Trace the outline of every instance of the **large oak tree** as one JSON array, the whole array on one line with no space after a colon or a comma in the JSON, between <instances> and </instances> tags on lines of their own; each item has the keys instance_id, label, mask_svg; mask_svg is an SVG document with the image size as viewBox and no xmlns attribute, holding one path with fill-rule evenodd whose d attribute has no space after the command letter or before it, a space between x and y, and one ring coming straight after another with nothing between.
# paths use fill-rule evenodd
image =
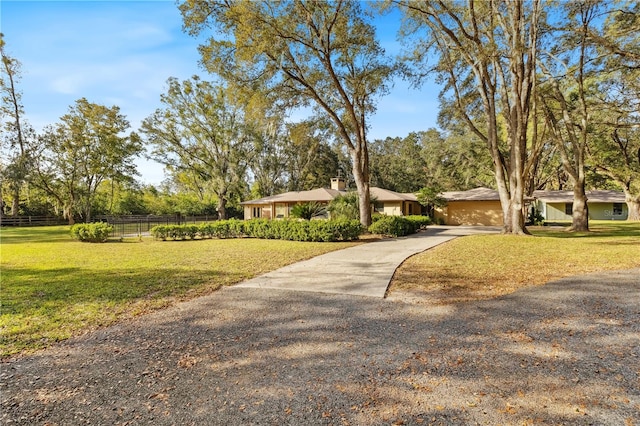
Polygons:
<instances>
[{"instance_id":1,"label":"large oak tree","mask_svg":"<svg viewBox=\"0 0 640 426\"><path fill-rule=\"evenodd\" d=\"M160 96L165 108L160 109L143 121L141 130L146 136L147 141L153 146L151 156L157 161L168 166L177 172L183 172L197 180L194 184L204 185L212 190L218 199L218 214L221 219L227 219L227 204L233 196L239 192L245 181L247 169L252 157L254 137L253 130L246 122L244 111L229 97L225 87L208 82L195 77L181 82L174 78L168 80L169 87L167 93Z\"/></svg>"},{"instance_id":2,"label":"large oak tree","mask_svg":"<svg viewBox=\"0 0 640 426\"><path fill-rule=\"evenodd\" d=\"M185 28L193 35L212 32L208 42L200 47L202 62L209 71L220 76L249 98L257 93L257 99L267 99L268 103L285 109L310 107L331 120L336 134L345 145L352 159L352 169L359 196L360 220L367 227L371 221L369 182L369 161L367 139L368 119L374 110L377 97L385 92L387 82L393 71L376 39L374 27L369 23L362 3L344 0L329 1L309 0L272 1L266 0L239 0L235 1L187 0L179 6L183 15Z\"/></svg>"},{"instance_id":3,"label":"large oak tree","mask_svg":"<svg viewBox=\"0 0 640 426\"><path fill-rule=\"evenodd\" d=\"M503 232L517 234L527 233L524 223L524 198L526 190L526 177L529 161L527 139L535 82L539 27L541 13L540 0L487 1L397 0L395 2L405 14L404 35L412 49L414 63L418 80L430 72L436 73L445 85L443 96L455 105L457 114L486 145L492 157L496 181L504 216ZM433 56L438 60L435 64L428 63Z\"/></svg>"},{"instance_id":4,"label":"large oak tree","mask_svg":"<svg viewBox=\"0 0 640 426\"><path fill-rule=\"evenodd\" d=\"M70 224L74 224L74 214L80 214L84 221L90 221L93 200L101 183L108 179L117 182L131 181L137 173L134 161L143 149L138 136L134 133L124 135L130 124L117 106L108 107L90 102L83 97L75 103L56 125L48 127L40 137L40 145L33 155L33 171L31 182L55 200Z\"/></svg>"},{"instance_id":5,"label":"large oak tree","mask_svg":"<svg viewBox=\"0 0 640 426\"><path fill-rule=\"evenodd\" d=\"M537 99L541 107L550 138L555 143L564 169L570 181L574 195L571 231L589 231L589 224L586 190L586 154L593 130L592 115L596 106L592 94L594 86L593 79L601 71L596 64L596 52L589 36L590 29L598 18L599 11L598 2L591 0L582 0L563 4L560 21L548 33L549 42L541 52L539 60L542 81L538 86Z\"/></svg>"}]
</instances>

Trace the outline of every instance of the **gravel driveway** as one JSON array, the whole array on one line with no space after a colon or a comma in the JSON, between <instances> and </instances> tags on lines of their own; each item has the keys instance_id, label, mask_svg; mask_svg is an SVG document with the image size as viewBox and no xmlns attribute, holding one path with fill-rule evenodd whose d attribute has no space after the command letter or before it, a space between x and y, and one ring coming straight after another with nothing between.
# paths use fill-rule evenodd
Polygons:
<instances>
[{"instance_id":1,"label":"gravel driveway","mask_svg":"<svg viewBox=\"0 0 640 426\"><path fill-rule=\"evenodd\" d=\"M640 269L560 280L543 287L531 288L499 299L449 306L436 306L405 301L397 293L393 300L353 296L230 287L190 302L66 342L32 356L18 358L1 364L1 424L50 425L136 425L318 425L521 424L640 425Z\"/></svg>"}]
</instances>

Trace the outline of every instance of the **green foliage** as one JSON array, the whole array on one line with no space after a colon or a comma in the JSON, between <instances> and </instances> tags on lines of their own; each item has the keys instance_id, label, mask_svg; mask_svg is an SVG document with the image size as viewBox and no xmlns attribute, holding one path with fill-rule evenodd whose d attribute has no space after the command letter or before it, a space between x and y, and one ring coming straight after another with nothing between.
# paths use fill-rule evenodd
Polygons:
<instances>
[{"instance_id":1,"label":"green foliage","mask_svg":"<svg viewBox=\"0 0 640 426\"><path fill-rule=\"evenodd\" d=\"M303 203L294 205L291 210L291 215L292 217L306 220L310 220L317 217L322 217L326 215L327 210L325 206L317 202L311 202L307 203Z\"/></svg>"},{"instance_id":2,"label":"green foliage","mask_svg":"<svg viewBox=\"0 0 640 426\"><path fill-rule=\"evenodd\" d=\"M359 218L358 197L356 193L346 193L348 194L337 196L329 203L328 210L332 219L354 220Z\"/></svg>"},{"instance_id":3,"label":"green foliage","mask_svg":"<svg viewBox=\"0 0 640 426\"><path fill-rule=\"evenodd\" d=\"M422 148L417 134L413 133L404 138L396 137L388 137L384 140L374 140L369 146L369 153L372 185L398 192L413 192L424 185L426 176L425 171L425 162L421 155Z\"/></svg>"},{"instance_id":4,"label":"green foliage","mask_svg":"<svg viewBox=\"0 0 640 426\"><path fill-rule=\"evenodd\" d=\"M144 149L136 132L124 137L124 132L131 126L117 106L109 107L92 103L83 98L78 100L61 119L59 123L46 129L39 140L42 145L38 158L34 158L34 173L32 173L31 183L45 192L62 206L63 215L72 223L74 215L82 215L85 221L89 221L98 188L106 180L117 182L129 182L137 172L134 160Z\"/></svg>"},{"instance_id":5,"label":"green foliage","mask_svg":"<svg viewBox=\"0 0 640 426\"><path fill-rule=\"evenodd\" d=\"M197 225L162 225L153 227L150 232L155 239L166 240L180 240L202 238L236 238L247 237L265 239L275 239L296 241L317 242L349 241L356 240L363 231L359 221L355 220L320 220L312 221L256 219L248 221L241 221L232 219Z\"/></svg>"},{"instance_id":6,"label":"green foliage","mask_svg":"<svg viewBox=\"0 0 640 426\"><path fill-rule=\"evenodd\" d=\"M442 207L446 205L446 199L440 196L441 190L438 186L434 187L425 187L419 190L417 194L417 198L419 203L424 206Z\"/></svg>"},{"instance_id":7,"label":"green foliage","mask_svg":"<svg viewBox=\"0 0 640 426\"><path fill-rule=\"evenodd\" d=\"M180 179L189 181L197 192L211 191L216 196L218 203L217 209L221 219L227 219L226 204L242 191L247 168L253 154L254 137L253 130L245 117L245 112L230 97L226 87L202 80L196 76L182 82L173 77L168 80L168 91L160 97L165 109L160 109L143 121L142 131L153 148L151 154L154 159L174 170Z\"/></svg>"},{"instance_id":8,"label":"green foliage","mask_svg":"<svg viewBox=\"0 0 640 426\"><path fill-rule=\"evenodd\" d=\"M529 213L527 219L527 224L530 225L543 225L545 221L545 219L540 210L534 207L529 211Z\"/></svg>"},{"instance_id":9,"label":"green foliage","mask_svg":"<svg viewBox=\"0 0 640 426\"><path fill-rule=\"evenodd\" d=\"M81 224L77 224L71 227L70 231L73 238L78 239L79 241L86 242L101 243L107 241L110 234L113 230L112 226L106 223L98 222L99 223Z\"/></svg>"},{"instance_id":10,"label":"green foliage","mask_svg":"<svg viewBox=\"0 0 640 426\"><path fill-rule=\"evenodd\" d=\"M228 220L222 220L200 225L199 234L202 238L218 238L222 239L227 238L238 238L244 236L244 222L240 220L232 219Z\"/></svg>"},{"instance_id":11,"label":"green foliage","mask_svg":"<svg viewBox=\"0 0 640 426\"><path fill-rule=\"evenodd\" d=\"M431 223L430 219L425 216L383 216L375 221L369 228L370 233L396 237L409 235L415 233L420 229Z\"/></svg>"},{"instance_id":12,"label":"green foliage","mask_svg":"<svg viewBox=\"0 0 640 426\"><path fill-rule=\"evenodd\" d=\"M225 80L244 103L251 103L258 99L275 109L287 109L301 105L314 106L317 114L331 121L337 135L353 159L353 173L363 204L369 204L369 194L364 188L364 183L369 181L366 130L369 126L368 121L380 96L388 90L387 83L398 68L377 41L372 19L360 2L298 1L273 2L269 1L216 2L215 7L203 0L182 2L179 7L183 17L184 27L190 34L209 37L201 47L202 63L207 70ZM363 224L370 223L370 210L361 211Z\"/></svg>"},{"instance_id":13,"label":"green foliage","mask_svg":"<svg viewBox=\"0 0 640 426\"><path fill-rule=\"evenodd\" d=\"M425 229L427 226L432 224L432 220L429 216L415 215L407 215L409 216L404 216L407 220L411 221L416 226L416 230Z\"/></svg>"}]
</instances>

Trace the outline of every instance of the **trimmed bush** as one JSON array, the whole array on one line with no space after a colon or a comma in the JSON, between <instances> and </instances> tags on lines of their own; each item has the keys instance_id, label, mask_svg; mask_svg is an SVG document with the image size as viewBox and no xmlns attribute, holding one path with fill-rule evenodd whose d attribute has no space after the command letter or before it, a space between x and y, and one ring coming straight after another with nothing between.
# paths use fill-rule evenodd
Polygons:
<instances>
[{"instance_id":1,"label":"trimmed bush","mask_svg":"<svg viewBox=\"0 0 640 426\"><path fill-rule=\"evenodd\" d=\"M379 234L387 236L397 237L409 235L417 232L421 227L421 221L417 220L413 220L402 216L387 216L379 219L369 227L368 231L374 234Z\"/></svg>"},{"instance_id":2,"label":"trimmed bush","mask_svg":"<svg viewBox=\"0 0 640 426\"><path fill-rule=\"evenodd\" d=\"M85 242L102 243L107 241L110 234L113 230L113 227L107 223L97 222L98 223L80 224L73 225L70 231L72 237L80 241Z\"/></svg>"},{"instance_id":3,"label":"trimmed bush","mask_svg":"<svg viewBox=\"0 0 640 426\"><path fill-rule=\"evenodd\" d=\"M415 215L409 215L404 217L409 220L415 224L417 230L424 229L428 226L432 224L432 220L429 216Z\"/></svg>"},{"instance_id":4,"label":"trimmed bush","mask_svg":"<svg viewBox=\"0 0 640 426\"><path fill-rule=\"evenodd\" d=\"M167 226L163 225L159 225L152 227L150 231L150 234L156 239L166 240L168 235L167 228Z\"/></svg>"},{"instance_id":5,"label":"trimmed bush","mask_svg":"<svg viewBox=\"0 0 640 426\"><path fill-rule=\"evenodd\" d=\"M324 242L357 240L363 231L359 221L355 220L316 220L312 221L294 220L275 220L255 219L247 221L242 221L233 219L203 224L198 226L194 225L161 225L153 227L150 232L154 238L164 240L170 239L175 240L193 239L197 237L204 238L233 238L248 237L266 239L277 239L297 241L307 241Z\"/></svg>"}]
</instances>

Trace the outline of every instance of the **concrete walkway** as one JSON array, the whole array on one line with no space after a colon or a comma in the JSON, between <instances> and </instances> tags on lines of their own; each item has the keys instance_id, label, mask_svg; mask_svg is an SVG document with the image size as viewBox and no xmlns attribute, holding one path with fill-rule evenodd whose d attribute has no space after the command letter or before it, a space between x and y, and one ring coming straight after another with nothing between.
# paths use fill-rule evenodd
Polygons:
<instances>
[{"instance_id":1,"label":"concrete walkway","mask_svg":"<svg viewBox=\"0 0 640 426\"><path fill-rule=\"evenodd\" d=\"M411 236L377 241L329 253L304 261L290 265L236 285L237 288L264 288L299 291L343 294L384 298L388 286L397 267L409 257L457 237L475 234L500 232L500 228L492 227L470 227L430 226L427 230Z\"/></svg>"}]
</instances>

